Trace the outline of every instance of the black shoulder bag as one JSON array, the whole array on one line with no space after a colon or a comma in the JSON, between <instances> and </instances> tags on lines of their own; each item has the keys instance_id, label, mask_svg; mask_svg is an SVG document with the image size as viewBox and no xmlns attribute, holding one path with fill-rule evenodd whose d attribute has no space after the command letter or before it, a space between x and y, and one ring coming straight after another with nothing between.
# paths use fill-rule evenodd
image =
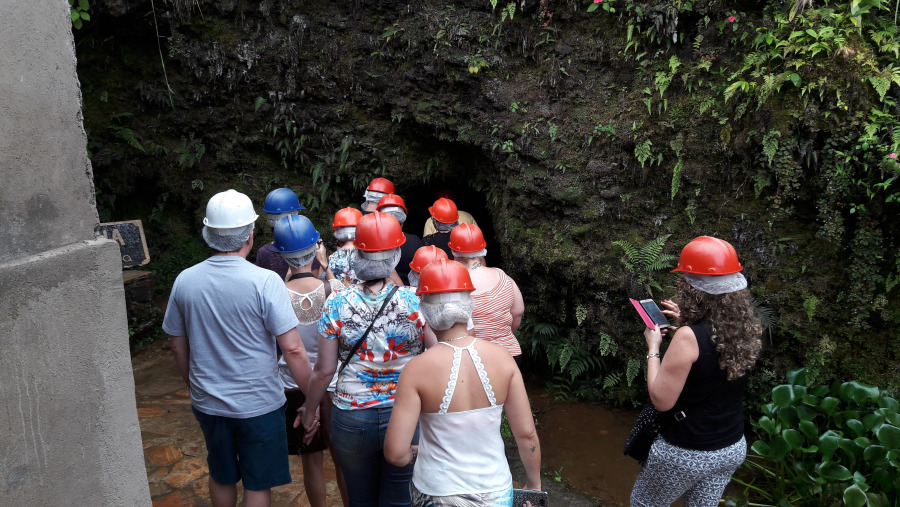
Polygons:
<instances>
[{"instance_id":1,"label":"black shoulder bag","mask_svg":"<svg viewBox=\"0 0 900 507\"><path fill-rule=\"evenodd\" d=\"M383 303L366 330L360 338L354 345L347 356L343 360L338 372L339 375L350 361L361 345L365 341L375 322L399 288L396 284L386 297Z\"/></svg>"},{"instance_id":2,"label":"black shoulder bag","mask_svg":"<svg viewBox=\"0 0 900 507\"><path fill-rule=\"evenodd\" d=\"M653 442L659 433L665 430L675 423L683 420L686 416L685 411L671 412L659 412L652 403L648 403L643 408L624 446L623 454L630 456L635 459L642 465L647 460Z\"/></svg>"}]
</instances>

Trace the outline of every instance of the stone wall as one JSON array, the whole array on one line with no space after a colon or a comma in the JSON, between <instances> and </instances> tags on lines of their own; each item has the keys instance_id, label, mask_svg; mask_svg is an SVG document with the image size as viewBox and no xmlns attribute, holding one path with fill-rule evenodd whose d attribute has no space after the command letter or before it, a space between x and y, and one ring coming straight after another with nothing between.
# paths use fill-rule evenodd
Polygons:
<instances>
[{"instance_id":1,"label":"stone wall","mask_svg":"<svg viewBox=\"0 0 900 507\"><path fill-rule=\"evenodd\" d=\"M6 505L150 505L135 404L118 244L95 236L97 216L91 170L87 155L68 4L63 0L47 1L15 0L4 9L6 24L0 35L0 60L5 64L0 79L0 289L3 310L0 315L0 426L0 492Z\"/></svg>"}]
</instances>

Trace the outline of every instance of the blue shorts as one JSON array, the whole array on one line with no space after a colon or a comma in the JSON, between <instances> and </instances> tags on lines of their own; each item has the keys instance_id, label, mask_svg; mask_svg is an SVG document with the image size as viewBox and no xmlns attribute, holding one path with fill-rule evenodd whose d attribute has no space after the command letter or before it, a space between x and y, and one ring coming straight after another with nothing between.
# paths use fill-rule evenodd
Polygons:
<instances>
[{"instance_id":1,"label":"blue shorts","mask_svg":"<svg viewBox=\"0 0 900 507\"><path fill-rule=\"evenodd\" d=\"M205 414L192 407L192 411L199 423L205 439L208 453L207 461L210 475L218 484L229 485L242 481L245 489L255 491L262 491L273 487L291 483L285 426L285 406L266 414L246 419L240 419Z\"/></svg>"}]
</instances>

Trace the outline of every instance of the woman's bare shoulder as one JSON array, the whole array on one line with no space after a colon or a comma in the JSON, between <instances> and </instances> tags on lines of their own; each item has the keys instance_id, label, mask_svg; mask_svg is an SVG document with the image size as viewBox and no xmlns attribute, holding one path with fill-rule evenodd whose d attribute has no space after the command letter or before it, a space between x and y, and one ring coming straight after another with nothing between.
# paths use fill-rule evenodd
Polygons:
<instances>
[{"instance_id":1,"label":"woman's bare shoulder","mask_svg":"<svg viewBox=\"0 0 900 507\"><path fill-rule=\"evenodd\" d=\"M510 354L507 348L503 346L486 340L478 339L476 347L480 356L484 359L489 360L498 366L502 365L506 367L517 367L515 361Z\"/></svg>"},{"instance_id":2,"label":"woman's bare shoulder","mask_svg":"<svg viewBox=\"0 0 900 507\"><path fill-rule=\"evenodd\" d=\"M699 355L699 346L694 332L689 326L685 325L678 328L673 337L669 349L670 351L679 350L683 352L686 356L691 357L694 361Z\"/></svg>"}]
</instances>

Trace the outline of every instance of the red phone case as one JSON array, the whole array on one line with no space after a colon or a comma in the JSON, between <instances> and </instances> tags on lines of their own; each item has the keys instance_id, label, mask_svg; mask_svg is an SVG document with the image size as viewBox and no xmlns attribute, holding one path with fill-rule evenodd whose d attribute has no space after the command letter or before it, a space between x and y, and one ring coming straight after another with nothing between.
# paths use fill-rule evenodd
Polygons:
<instances>
[{"instance_id":1,"label":"red phone case","mask_svg":"<svg viewBox=\"0 0 900 507\"><path fill-rule=\"evenodd\" d=\"M629 300L635 308L641 317L643 321L648 328L652 329L657 325L650 317L643 308L638 301L633 299L629 298Z\"/></svg>"}]
</instances>

